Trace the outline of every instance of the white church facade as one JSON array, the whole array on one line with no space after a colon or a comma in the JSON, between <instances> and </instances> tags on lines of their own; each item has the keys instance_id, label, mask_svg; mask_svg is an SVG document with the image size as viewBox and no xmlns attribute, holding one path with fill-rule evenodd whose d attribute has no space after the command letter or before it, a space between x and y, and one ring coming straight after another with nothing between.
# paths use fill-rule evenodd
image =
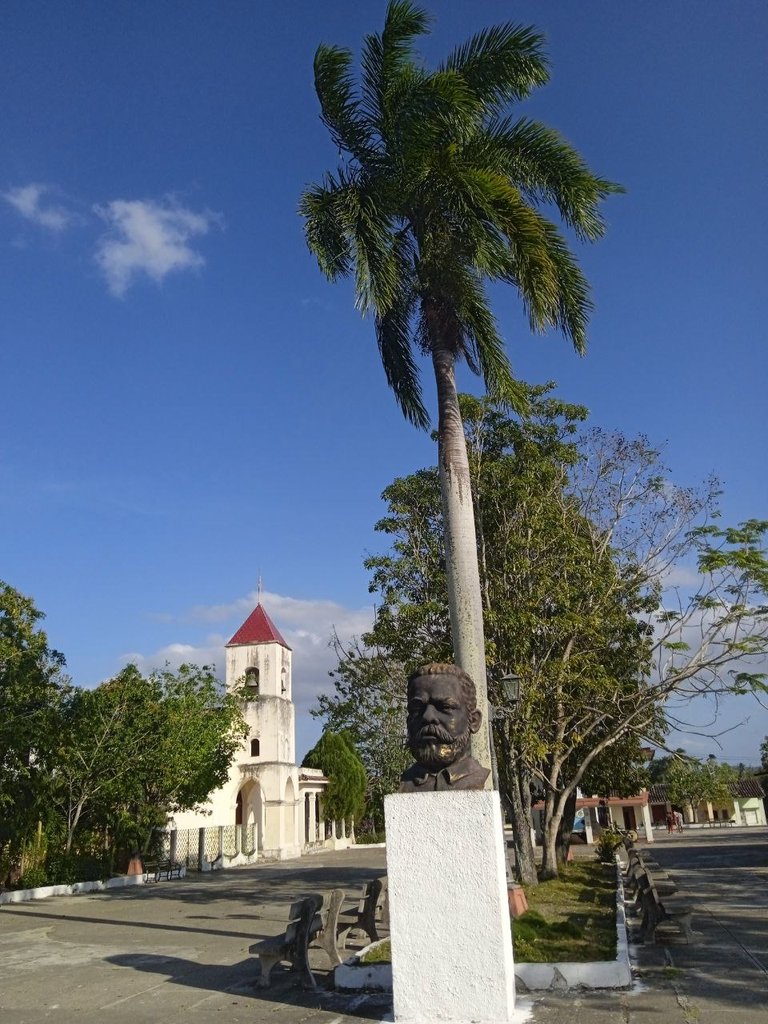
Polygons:
<instances>
[{"instance_id":1,"label":"white church facade","mask_svg":"<svg viewBox=\"0 0 768 1024\"><path fill-rule=\"evenodd\" d=\"M226 645L226 685L229 690L244 684L251 698L243 705L248 732L230 768L228 782L212 794L201 810L177 813L169 822L169 830L200 830L200 866L204 868L203 850L212 849L205 836L231 834L231 826L237 826L237 852L225 860L236 863L264 858L281 860L296 857L318 847L349 845L341 830L322 820L321 797L328 781L320 771L297 766L295 747L295 706L293 701L292 652L260 602ZM224 839L219 839L218 860L224 860L226 853ZM238 841L240 834L252 836L252 843ZM216 847L206 855L213 862Z\"/></svg>"}]
</instances>

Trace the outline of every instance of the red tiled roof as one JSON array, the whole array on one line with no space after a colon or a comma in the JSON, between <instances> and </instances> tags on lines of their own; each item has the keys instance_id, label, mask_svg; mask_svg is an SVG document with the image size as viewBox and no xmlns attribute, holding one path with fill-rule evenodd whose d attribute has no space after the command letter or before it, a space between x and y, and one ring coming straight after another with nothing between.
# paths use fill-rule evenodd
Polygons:
<instances>
[{"instance_id":1,"label":"red tiled roof","mask_svg":"<svg viewBox=\"0 0 768 1024\"><path fill-rule=\"evenodd\" d=\"M277 643L290 650L289 646L284 639L260 604L258 604L254 610L232 637L226 646L247 644L268 643L272 642Z\"/></svg>"}]
</instances>

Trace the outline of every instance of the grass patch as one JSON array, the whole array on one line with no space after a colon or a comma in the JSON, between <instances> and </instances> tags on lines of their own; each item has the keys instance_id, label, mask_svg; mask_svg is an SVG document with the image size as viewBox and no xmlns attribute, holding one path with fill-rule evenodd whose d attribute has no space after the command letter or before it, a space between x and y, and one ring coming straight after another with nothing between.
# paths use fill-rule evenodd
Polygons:
<instances>
[{"instance_id":1,"label":"grass patch","mask_svg":"<svg viewBox=\"0 0 768 1024\"><path fill-rule=\"evenodd\" d=\"M616 955L616 879L615 866L585 861L572 864L561 870L561 877L525 889L530 910L513 921L513 942L515 959L524 962L582 962L612 960ZM388 939L374 949L367 952L360 962L367 964L391 961L391 945Z\"/></svg>"},{"instance_id":2,"label":"grass patch","mask_svg":"<svg viewBox=\"0 0 768 1024\"><path fill-rule=\"evenodd\" d=\"M534 887L525 887L529 910L513 922L513 943L516 960L527 962L583 962L615 959L616 953L616 935L615 912L616 886L614 866L591 862L577 862L562 869L559 879L543 882Z\"/></svg>"},{"instance_id":3,"label":"grass patch","mask_svg":"<svg viewBox=\"0 0 768 1024\"><path fill-rule=\"evenodd\" d=\"M367 951L360 961L365 964L382 963L387 963L391 962L391 944L388 938L379 945L373 949Z\"/></svg>"}]
</instances>

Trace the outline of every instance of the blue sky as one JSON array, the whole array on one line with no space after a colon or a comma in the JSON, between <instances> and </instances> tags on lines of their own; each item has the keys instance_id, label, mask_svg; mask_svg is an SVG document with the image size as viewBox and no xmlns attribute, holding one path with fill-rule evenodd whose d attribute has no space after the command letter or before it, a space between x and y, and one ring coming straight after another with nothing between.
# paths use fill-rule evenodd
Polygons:
<instances>
[{"instance_id":1,"label":"blue sky","mask_svg":"<svg viewBox=\"0 0 768 1024\"><path fill-rule=\"evenodd\" d=\"M10 0L0 9L0 252L2 372L0 419L0 576L35 598L76 682L90 686L118 670L130 654L145 665L184 657L220 661L222 644L250 612L260 571L269 612L295 649L295 690L305 711L331 663L325 646L332 622L347 633L366 627L371 609L362 557L380 544L373 531L387 482L434 459L431 442L404 422L384 381L370 325L354 312L350 287L327 285L306 249L296 208L301 189L335 164L336 154L320 121L312 81L312 56L320 40L358 48L364 33L381 28L384 2L133 2ZM536 25L547 34L553 80L520 110L558 128L600 173L626 185L628 193L607 203L608 237L579 252L597 303L586 358L578 359L559 337L530 338L512 292L494 292L495 307L516 373L532 383L555 378L563 397L589 406L593 423L664 442L675 480L691 484L714 470L724 481L724 520L766 516L764 323L767 10L762 2L660 2L629 5L444 0L430 4L437 21L422 50L433 61L480 27L507 20ZM721 741L725 758L754 760L768 717L758 705L741 701L726 721L750 720ZM299 751L312 740L313 726L301 717Z\"/></svg>"}]
</instances>

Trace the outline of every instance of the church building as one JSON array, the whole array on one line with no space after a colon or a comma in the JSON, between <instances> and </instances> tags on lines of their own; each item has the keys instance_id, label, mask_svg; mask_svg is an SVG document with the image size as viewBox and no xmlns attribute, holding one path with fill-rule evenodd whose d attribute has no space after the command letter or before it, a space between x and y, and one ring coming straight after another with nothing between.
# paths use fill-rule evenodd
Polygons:
<instances>
[{"instance_id":1,"label":"church building","mask_svg":"<svg viewBox=\"0 0 768 1024\"><path fill-rule=\"evenodd\" d=\"M296 763L295 740L295 706L293 701L292 651L259 602L256 607L226 645L226 687L231 689L244 684L251 698L243 708L249 731L231 766L227 783L211 795L207 804L198 811L177 813L169 824L172 830L200 829L220 831L229 826L241 826L239 832L253 834L253 855L244 859L285 859L297 857L315 847L326 845L326 830L335 840L335 828L327 828L321 817L320 797L328 781L319 770L300 767ZM238 861L248 845L238 843Z\"/></svg>"}]
</instances>

